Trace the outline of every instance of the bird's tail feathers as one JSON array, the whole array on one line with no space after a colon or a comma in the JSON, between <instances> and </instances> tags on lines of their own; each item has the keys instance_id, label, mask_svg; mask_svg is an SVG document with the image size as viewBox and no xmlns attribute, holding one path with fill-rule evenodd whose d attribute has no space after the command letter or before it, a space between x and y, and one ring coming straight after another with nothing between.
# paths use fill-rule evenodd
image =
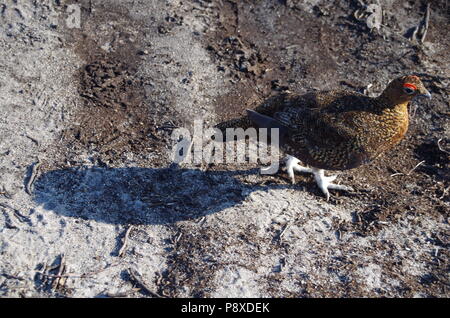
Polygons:
<instances>
[{"instance_id":1,"label":"bird's tail feathers","mask_svg":"<svg viewBox=\"0 0 450 318\"><path fill-rule=\"evenodd\" d=\"M282 145L288 134L288 128L274 118L264 115L249 109L247 109L247 114L250 121L260 128L266 128L269 137L272 138L272 129L278 129L280 146Z\"/></svg>"}]
</instances>

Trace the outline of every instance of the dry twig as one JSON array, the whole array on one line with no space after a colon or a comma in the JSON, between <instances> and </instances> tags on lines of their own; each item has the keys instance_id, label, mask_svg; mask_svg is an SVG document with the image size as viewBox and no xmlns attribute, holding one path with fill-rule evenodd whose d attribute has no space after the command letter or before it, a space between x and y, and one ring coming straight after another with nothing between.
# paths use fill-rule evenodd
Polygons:
<instances>
[{"instance_id":1,"label":"dry twig","mask_svg":"<svg viewBox=\"0 0 450 318\"><path fill-rule=\"evenodd\" d=\"M40 145L38 140L36 138L32 137L27 134L26 137L36 144L38 146Z\"/></svg>"},{"instance_id":2,"label":"dry twig","mask_svg":"<svg viewBox=\"0 0 450 318\"><path fill-rule=\"evenodd\" d=\"M129 296L140 290L140 288L130 288L132 289L123 292L113 293L108 292L103 294L105 297L114 298L124 298Z\"/></svg>"},{"instance_id":3,"label":"dry twig","mask_svg":"<svg viewBox=\"0 0 450 318\"><path fill-rule=\"evenodd\" d=\"M65 263L65 256L66 255L62 254L57 275L56 275L55 279L52 283L51 287L53 288L51 289L57 290L59 286L63 286L65 283L67 279L67 278L63 276L64 273L66 268Z\"/></svg>"},{"instance_id":4,"label":"dry twig","mask_svg":"<svg viewBox=\"0 0 450 318\"><path fill-rule=\"evenodd\" d=\"M289 226L289 223L287 223L284 227L282 231L280 232L279 237L280 242L282 238L282 237L286 231Z\"/></svg>"},{"instance_id":5,"label":"dry twig","mask_svg":"<svg viewBox=\"0 0 450 318\"><path fill-rule=\"evenodd\" d=\"M21 213L20 211L4 203L0 203L0 206L6 209L8 209L12 210L15 217L22 223L26 223L30 224L31 222L30 218L27 217L22 214Z\"/></svg>"},{"instance_id":6,"label":"dry twig","mask_svg":"<svg viewBox=\"0 0 450 318\"><path fill-rule=\"evenodd\" d=\"M425 17L423 23L423 28L422 35L420 39L421 44L422 43L426 40L425 39L428 29L429 25L430 11L430 3L428 3L427 6Z\"/></svg>"},{"instance_id":7,"label":"dry twig","mask_svg":"<svg viewBox=\"0 0 450 318\"><path fill-rule=\"evenodd\" d=\"M126 250L128 244L129 236L131 232L132 228L133 230L133 225L131 225L127 230L124 237L123 242L123 244L121 248L118 253L118 256L121 257L123 256Z\"/></svg>"},{"instance_id":8,"label":"dry twig","mask_svg":"<svg viewBox=\"0 0 450 318\"><path fill-rule=\"evenodd\" d=\"M122 261L119 262L113 263L105 267L98 270L82 274L73 273L69 273L58 275L45 273L47 272L56 268L57 268L58 265L55 266L51 268L49 268L45 265L43 270L41 271L36 271L36 273L40 275L45 278L43 279L46 280L48 278L87 278L97 274L110 268L118 265L122 263Z\"/></svg>"},{"instance_id":9,"label":"dry twig","mask_svg":"<svg viewBox=\"0 0 450 318\"><path fill-rule=\"evenodd\" d=\"M143 280L141 274L135 270L131 268L129 268L128 271L129 274L134 283L140 287L139 289L141 289L145 291L145 292L149 294L153 297L158 298L164 298L164 296L152 291L146 284Z\"/></svg>"},{"instance_id":10,"label":"dry twig","mask_svg":"<svg viewBox=\"0 0 450 318\"><path fill-rule=\"evenodd\" d=\"M26 192L30 195L32 194L32 187L35 180L37 176L38 170L41 165L41 163L39 159L38 160L34 166L33 165L32 172L30 178L27 183L25 188Z\"/></svg>"}]
</instances>

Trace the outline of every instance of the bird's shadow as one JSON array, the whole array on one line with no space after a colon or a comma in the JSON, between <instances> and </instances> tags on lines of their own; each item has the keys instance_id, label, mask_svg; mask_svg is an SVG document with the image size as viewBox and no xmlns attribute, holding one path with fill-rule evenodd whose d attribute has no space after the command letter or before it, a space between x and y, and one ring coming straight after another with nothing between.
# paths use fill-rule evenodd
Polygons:
<instances>
[{"instance_id":1,"label":"bird's shadow","mask_svg":"<svg viewBox=\"0 0 450 318\"><path fill-rule=\"evenodd\" d=\"M204 216L222 211L227 208L240 204L253 191L290 187L285 184L255 185L243 183L236 176L242 175L259 174L259 169L236 171L203 171L196 169L163 168L159 169L134 167L126 168L79 167L52 171L44 173L35 181L33 195L34 201L46 209L65 216L96 221L111 224L169 224L184 220L198 219Z\"/></svg>"}]
</instances>

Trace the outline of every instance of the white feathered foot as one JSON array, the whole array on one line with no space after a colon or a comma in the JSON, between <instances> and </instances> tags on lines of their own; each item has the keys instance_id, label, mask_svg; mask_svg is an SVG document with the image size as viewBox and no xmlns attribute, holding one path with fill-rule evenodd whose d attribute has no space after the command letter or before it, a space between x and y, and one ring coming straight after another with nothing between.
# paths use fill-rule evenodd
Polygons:
<instances>
[{"instance_id":1,"label":"white feathered foot","mask_svg":"<svg viewBox=\"0 0 450 318\"><path fill-rule=\"evenodd\" d=\"M355 191L351 187L332 183L336 178L338 176L325 176L323 169L312 168L304 167L298 164L301 161L296 158L291 156L287 156L286 161L286 170L288 174L291 179L292 184L295 184L295 178L294 171L306 173L312 173L318 186L325 195L328 202L330 196L329 189L337 190L350 191Z\"/></svg>"}]
</instances>

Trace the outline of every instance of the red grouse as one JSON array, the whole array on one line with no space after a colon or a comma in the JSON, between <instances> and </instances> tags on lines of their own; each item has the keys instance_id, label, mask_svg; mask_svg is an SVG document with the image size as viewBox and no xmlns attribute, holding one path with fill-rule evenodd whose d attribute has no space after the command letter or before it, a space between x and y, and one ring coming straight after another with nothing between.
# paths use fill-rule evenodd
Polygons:
<instances>
[{"instance_id":1,"label":"red grouse","mask_svg":"<svg viewBox=\"0 0 450 318\"><path fill-rule=\"evenodd\" d=\"M332 183L337 176L325 176L324 170L342 170L351 169L370 162L395 145L403 138L408 128L408 105L414 97L421 96L431 98L431 95L417 76L410 75L398 78L389 83L381 95L374 98L350 91L325 91L308 93L304 95L286 94L274 103L258 107L256 111L248 110L247 124L262 128L279 128L282 148L288 155L286 165L287 172L294 184L294 171L312 173L319 187L328 199L330 195L328 189L346 190L351 191L350 187Z\"/></svg>"}]
</instances>

